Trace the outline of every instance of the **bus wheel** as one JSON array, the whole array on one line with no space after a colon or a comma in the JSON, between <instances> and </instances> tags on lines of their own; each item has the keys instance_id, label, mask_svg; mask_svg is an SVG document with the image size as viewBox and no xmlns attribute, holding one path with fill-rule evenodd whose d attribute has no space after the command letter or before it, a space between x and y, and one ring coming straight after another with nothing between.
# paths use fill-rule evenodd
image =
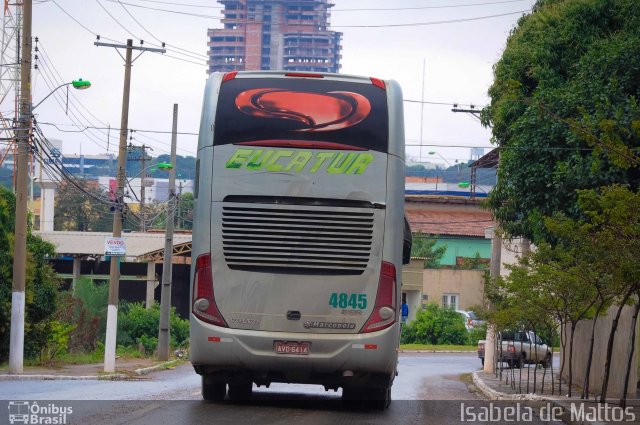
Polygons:
<instances>
[{"instance_id":1,"label":"bus wheel","mask_svg":"<svg viewBox=\"0 0 640 425\"><path fill-rule=\"evenodd\" d=\"M368 392L369 397L367 401L370 407L377 410L383 410L389 407L391 400L391 386L386 388L370 388Z\"/></svg>"},{"instance_id":2,"label":"bus wheel","mask_svg":"<svg viewBox=\"0 0 640 425\"><path fill-rule=\"evenodd\" d=\"M248 382L243 382L239 383L229 384L228 394L230 400L235 401L245 401L250 399L252 395L252 382L250 381Z\"/></svg>"},{"instance_id":3,"label":"bus wheel","mask_svg":"<svg viewBox=\"0 0 640 425\"><path fill-rule=\"evenodd\" d=\"M204 400L211 402L223 401L225 397L226 393L226 383L223 381L219 381L214 379L210 376L205 374L206 375L202 375L202 396Z\"/></svg>"}]
</instances>

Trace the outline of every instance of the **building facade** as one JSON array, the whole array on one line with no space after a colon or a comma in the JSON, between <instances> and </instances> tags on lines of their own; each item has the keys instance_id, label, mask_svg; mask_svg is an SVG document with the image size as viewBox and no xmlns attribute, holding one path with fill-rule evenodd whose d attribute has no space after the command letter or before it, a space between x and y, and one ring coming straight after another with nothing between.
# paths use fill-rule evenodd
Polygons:
<instances>
[{"instance_id":1,"label":"building facade","mask_svg":"<svg viewBox=\"0 0 640 425\"><path fill-rule=\"evenodd\" d=\"M334 5L325 0L218 0L224 6L221 22L224 28L208 29L208 73L250 70L276 70L306 72L339 72L341 55L341 32L329 31L330 8Z\"/></svg>"}]
</instances>

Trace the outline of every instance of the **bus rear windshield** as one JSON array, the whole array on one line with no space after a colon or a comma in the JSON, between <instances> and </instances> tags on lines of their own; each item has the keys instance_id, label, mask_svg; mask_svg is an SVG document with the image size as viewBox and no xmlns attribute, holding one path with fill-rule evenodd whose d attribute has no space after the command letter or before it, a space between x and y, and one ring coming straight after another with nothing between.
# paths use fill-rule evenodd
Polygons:
<instances>
[{"instance_id":1,"label":"bus rear windshield","mask_svg":"<svg viewBox=\"0 0 640 425\"><path fill-rule=\"evenodd\" d=\"M238 78L221 83L214 129L214 145L235 144L258 144L276 146L283 146L299 144L329 149L344 147L355 149L372 150L386 153L388 149L389 123L386 91L372 84L327 80L256 78Z\"/></svg>"}]
</instances>

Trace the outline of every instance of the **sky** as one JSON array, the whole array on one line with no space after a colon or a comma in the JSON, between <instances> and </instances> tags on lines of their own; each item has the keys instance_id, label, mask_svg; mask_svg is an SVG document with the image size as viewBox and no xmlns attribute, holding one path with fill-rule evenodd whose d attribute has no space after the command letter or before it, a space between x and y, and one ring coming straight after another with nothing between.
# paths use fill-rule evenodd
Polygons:
<instances>
[{"instance_id":1,"label":"sky","mask_svg":"<svg viewBox=\"0 0 640 425\"><path fill-rule=\"evenodd\" d=\"M101 42L125 45L128 38L134 39L134 45L154 48L165 42L167 53L134 52L129 113L130 143L152 147L151 156L170 153L173 105L178 104L178 154L195 156L204 85L206 80L207 28L220 28L221 4L210 0L33 0L33 37L38 37L37 68L32 71L32 98L35 105L59 85L80 78L91 81L91 88L83 91L69 89L68 104L66 88L61 88L39 105L34 112L41 129L49 139L63 139L63 154L117 154L121 117L124 75L124 49L94 46L98 34ZM470 146L491 148L490 133L472 114L451 112L452 106L456 102L461 109L473 105L479 109L488 103L487 91L493 81L492 67L499 60L509 34L522 15L529 12L536 0L335 0L331 13L331 29L342 32L342 73L397 80L403 89L407 154L410 160L450 165L470 159ZM12 117L13 101L10 97L1 104L2 115Z\"/></svg>"}]
</instances>

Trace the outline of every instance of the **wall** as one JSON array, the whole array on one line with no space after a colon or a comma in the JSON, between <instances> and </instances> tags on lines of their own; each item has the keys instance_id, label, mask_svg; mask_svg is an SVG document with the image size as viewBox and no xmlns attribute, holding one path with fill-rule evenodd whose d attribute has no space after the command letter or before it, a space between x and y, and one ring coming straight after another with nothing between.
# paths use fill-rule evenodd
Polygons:
<instances>
[{"instance_id":1,"label":"wall","mask_svg":"<svg viewBox=\"0 0 640 425\"><path fill-rule=\"evenodd\" d=\"M614 346L607 392L607 398L618 398L622 397L624 379L628 360L628 351L630 347L630 336L633 308L626 305L620 318L614 341ZM590 391L591 395L601 393L608 340L612 322L618 307L610 307L607 317L600 317L596 325L594 351L590 376ZM582 387L584 380L591 334L592 320L579 322L575 332L573 360L573 383ZM631 398L636 398L637 367L637 354L633 356L627 396ZM568 381L569 342L561 358L565 363L565 369L562 376ZM571 336L570 327L567 327L567 342Z\"/></svg>"},{"instance_id":2,"label":"wall","mask_svg":"<svg viewBox=\"0 0 640 425\"><path fill-rule=\"evenodd\" d=\"M442 306L442 295L446 293L449 294L459 294L459 302L458 309L467 310L476 305L482 304L484 291L484 276L485 272L481 270L463 270L441 269L425 269L423 275L423 294L429 297L422 303L434 302Z\"/></svg>"},{"instance_id":3,"label":"wall","mask_svg":"<svg viewBox=\"0 0 640 425\"><path fill-rule=\"evenodd\" d=\"M417 310L420 308L423 292L423 283L424 261L420 259L411 259L410 264L403 266L401 292L406 294L406 299L409 310L408 322L415 320Z\"/></svg>"},{"instance_id":4,"label":"wall","mask_svg":"<svg viewBox=\"0 0 640 425\"><path fill-rule=\"evenodd\" d=\"M434 247L446 246L446 252L438 264L445 266L456 266L456 257L474 258L478 252L481 258L486 259L491 259L491 240L469 237L465 238L461 237L446 237L433 236L437 241Z\"/></svg>"}]
</instances>

